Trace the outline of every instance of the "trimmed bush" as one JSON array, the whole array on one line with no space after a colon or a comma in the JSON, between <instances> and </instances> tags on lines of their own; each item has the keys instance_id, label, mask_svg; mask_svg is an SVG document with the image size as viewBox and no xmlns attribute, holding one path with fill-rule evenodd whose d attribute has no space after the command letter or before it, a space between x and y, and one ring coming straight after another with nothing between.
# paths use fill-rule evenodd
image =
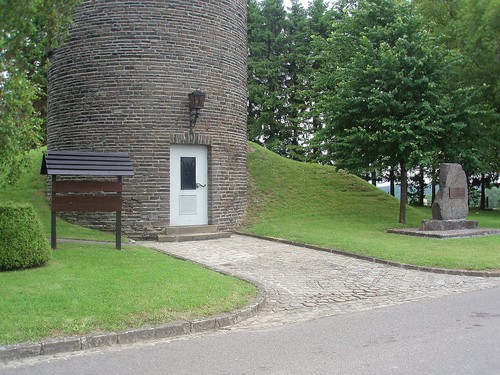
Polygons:
<instances>
[{"instance_id":1,"label":"trimmed bush","mask_svg":"<svg viewBox=\"0 0 500 375\"><path fill-rule=\"evenodd\" d=\"M33 206L29 204L7 203L0 203L0 271L35 267L43 265L50 259L51 251L47 240L45 237L42 226Z\"/></svg>"}]
</instances>

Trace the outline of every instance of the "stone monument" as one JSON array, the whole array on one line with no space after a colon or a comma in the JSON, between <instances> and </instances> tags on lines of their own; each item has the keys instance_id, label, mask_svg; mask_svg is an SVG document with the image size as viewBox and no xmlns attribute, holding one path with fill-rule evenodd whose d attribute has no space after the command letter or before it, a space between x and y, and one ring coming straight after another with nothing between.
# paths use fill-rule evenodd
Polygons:
<instances>
[{"instance_id":1,"label":"stone monument","mask_svg":"<svg viewBox=\"0 0 500 375\"><path fill-rule=\"evenodd\" d=\"M466 175L460 164L452 163L444 163L440 165L439 182L439 191L432 206L432 220L424 220L422 226L422 230L429 231L433 231L469 229L477 229L478 221L471 221L465 220L469 210L468 201L468 191Z\"/></svg>"}]
</instances>

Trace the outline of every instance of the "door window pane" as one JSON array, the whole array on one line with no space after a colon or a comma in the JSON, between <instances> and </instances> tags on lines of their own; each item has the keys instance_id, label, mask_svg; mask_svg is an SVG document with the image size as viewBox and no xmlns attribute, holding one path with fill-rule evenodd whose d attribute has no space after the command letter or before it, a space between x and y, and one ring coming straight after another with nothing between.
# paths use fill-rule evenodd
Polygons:
<instances>
[{"instance_id":1,"label":"door window pane","mask_svg":"<svg viewBox=\"0 0 500 375\"><path fill-rule=\"evenodd\" d=\"M181 161L180 165L181 169L181 190L196 190L196 157L181 157Z\"/></svg>"}]
</instances>

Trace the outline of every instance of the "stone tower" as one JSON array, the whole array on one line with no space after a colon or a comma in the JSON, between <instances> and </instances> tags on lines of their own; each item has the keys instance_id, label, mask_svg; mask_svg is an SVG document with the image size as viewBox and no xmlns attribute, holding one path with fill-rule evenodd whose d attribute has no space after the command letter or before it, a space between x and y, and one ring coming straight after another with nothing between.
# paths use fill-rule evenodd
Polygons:
<instances>
[{"instance_id":1,"label":"stone tower","mask_svg":"<svg viewBox=\"0 0 500 375\"><path fill-rule=\"evenodd\" d=\"M48 76L48 150L123 151L130 153L136 176L124 179L123 231L131 237L153 238L164 232L167 227L212 224L223 230L231 230L245 214L247 185L246 162L246 106L247 102L246 69L246 0L141 0L137 1L99 0L86 0L75 10L73 27L69 39L53 56ZM195 125L190 130L190 114L188 94L197 90L206 94L204 106ZM113 214L81 214L77 218L80 223L96 227L114 228Z\"/></svg>"}]
</instances>

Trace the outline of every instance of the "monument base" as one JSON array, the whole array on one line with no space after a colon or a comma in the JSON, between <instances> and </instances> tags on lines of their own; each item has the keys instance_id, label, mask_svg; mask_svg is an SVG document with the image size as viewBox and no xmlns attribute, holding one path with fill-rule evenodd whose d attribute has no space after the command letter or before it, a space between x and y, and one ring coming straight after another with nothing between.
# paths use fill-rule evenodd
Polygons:
<instances>
[{"instance_id":1,"label":"monument base","mask_svg":"<svg viewBox=\"0 0 500 375\"><path fill-rule=\"evenodd\" d=\"M449 220L438 220L435 219L431 220L423 220L421 229L425 231L443 231L452 230L473 229L477 229L478 225L478 221L471 221L463 219Z\"/></svg>"},{"instance_id":2,"label":"monument base","mask_svg":"<svg viewBox=\"0 0 500 375\"><path fill-rule=\"evenodd\" d=\"M491 229L486 228L470 229L446 230L428 230L426 231L419 228L399 228L397 229L391 229L387 230L388 233L392 233L397 234L431 238L442 239L464 238L482 236L489 236L496 235L500 236L500 229Z\"/></svg>"}]
</instances>

